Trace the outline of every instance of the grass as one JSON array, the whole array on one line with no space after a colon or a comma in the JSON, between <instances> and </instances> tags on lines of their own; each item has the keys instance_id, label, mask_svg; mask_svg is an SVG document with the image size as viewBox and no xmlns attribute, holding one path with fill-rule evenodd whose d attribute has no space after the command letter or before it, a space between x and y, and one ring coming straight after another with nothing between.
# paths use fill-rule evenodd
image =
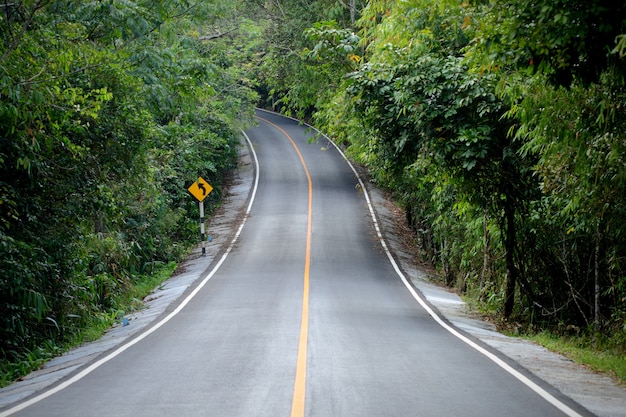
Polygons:
<instances>
[{"instance_id":1,"label":"grass","mask_svg":"<svg viewBox=\"0 0 626 417\"><path fill-rule=\"evenodd\" d=\"M117 301L118 310L99 314L93 318L87 327L82 328L70 342L61 346L53 341L46 341L42 345L20 355L20 359L11 363L0 362L0 388L7 386L33 371L38 369L51 359L64 353L74 347L100 338L115 322L128 313L139 310L143 307L143 300L150 292L172 276L177 266L174 261L157 267L152 274L141 276Z\"/></svg>"},{"instance_id":2,"label":"grass","mask_svg":"<svg viewBox=\"0 0 626 417\"><path fill-rule=\"evenodd\" d=\"M63 349L56 345L52 342L48 341L41 346L22 354L19 359L11 363L0 363L0 388L7 386L24 376L40 367L54 357L63 353Z\"/></svg>"},{"instance_id":3,"label":"grass","mask_svg":"<svg viewBox=\"0 0 626 417\"><path fill-rule=\"evenodd\" d=\"M524 337L534 341L550 350L561 354L577 363L582 364L595 371L604 373L611 376L621 384L626 386L626 335L620 334L614 336L610 338L590 335L566 336L561 336L546 332L542 332Z\"/></svg>"}]
</instances>

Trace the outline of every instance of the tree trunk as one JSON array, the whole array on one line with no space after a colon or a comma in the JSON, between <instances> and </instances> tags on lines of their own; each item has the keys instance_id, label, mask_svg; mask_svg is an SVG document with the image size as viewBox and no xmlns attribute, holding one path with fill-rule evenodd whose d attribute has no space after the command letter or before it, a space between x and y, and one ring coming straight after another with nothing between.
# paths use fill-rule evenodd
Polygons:
<instances>
[{"instance_id":1,"label":"tree trunk","mask_svg":"<svg viewBox=\"0 0 626 417\"><path fill-rule=\"evenodd\" d=\"M516 241L515 212L514 202L512 197L507 194L505 204L505 250L506 280L504 310L504 316L507 320L512 314L515 303L515 292L518 272L514 260L514 253Z\"/></svg>"},{"instance_id":2,"label":"tree trunk","mask_svg":"<svg viewBox=\"0 0 626 417\"><path fill-rule=\"evenodd\" d=\"M102 212L98 211L94 214L94 231L97 235L98 234L104 233L105 229L105 220L104 215Z\"/></svg>"},{"instance_id":3,"label":"tree trunk","mask_svg":"<svg viewBox=\"0 0 626 417\"><path fill-rule=\"evenodd\" d=\"M601 249L600 247L602 238L600 221L599 219L597 227L595 243L594 264L594 330L599 333L601 326L601 317L600 313L601 307L601 301L600 297L601 293L600 278L600 265Z\"/></svg>"},{"instance_id":4,"label":"tree trunk","mask_svg":"<svg viewBox=\"0 0 626 417\"><path fill-rule=\"evenodd\" d=\"M444 277L444 281L447 286L448 280L448 267L446 253L447 241L444 237L444 239L440 247L439 253L441 265L443 271Z\"/></svg>"},{"instance_id":5,"label":"tree trunk","mask_svg":"<svg viewBox=\"0 0 626 417\"><path fill-rule=\"evenodd\" d=\"M356 0L350 0L349 6L350 12L351 25L354 26L356 21Z\"/></svg>"},{"instance_id":6,"label":"tree trunk","mask_svg":"<svg viewBox=\"0 0 626 417\"><path fill-rule=\"evenodd\" d=\"M491 236L488 227L488 216L486 210L485 211L483 225L484 250L483 251L483 265L480 278L479 289L480 293L482 294L486 284L487 280L490 280L492 276L491 271L492 266L491 243Z\"/></svg>"}]
</instances>

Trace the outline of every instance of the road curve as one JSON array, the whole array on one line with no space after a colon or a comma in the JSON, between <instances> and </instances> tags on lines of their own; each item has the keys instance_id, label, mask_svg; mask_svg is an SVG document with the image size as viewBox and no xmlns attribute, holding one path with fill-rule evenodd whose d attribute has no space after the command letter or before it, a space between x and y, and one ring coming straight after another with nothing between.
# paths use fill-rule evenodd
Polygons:
<instances>
[{"instance_id":1,"label":"road curve","mask_svg":"<svg viewBox=\"0 0 626 417\"><path fill-rule=\"evenodd\" d=\"M259 182L254 203L234 247L215 270L196 287L180 308L173 306L153 329L100 362L77 380L55 393L7 415L28 416L266 416L270 417L419 416L573 416L590 414L540 381L533 381L520 369L441 320L435 320L429 306L418 302L419 295L403 281L380 244L368 206L357 177L341 155L325 138L319 138L295 121L267 112L259 112L258 125L247 132L258 159Z\"/></svg>"}]
</instances>

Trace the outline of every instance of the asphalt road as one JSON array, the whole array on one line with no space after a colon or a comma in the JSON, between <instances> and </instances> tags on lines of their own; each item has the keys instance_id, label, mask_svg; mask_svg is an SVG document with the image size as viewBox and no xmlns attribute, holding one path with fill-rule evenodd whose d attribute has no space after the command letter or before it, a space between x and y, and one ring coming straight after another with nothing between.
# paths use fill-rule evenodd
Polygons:
<instances>
[{"instance_id":1,"label":"asphalt road","mask_svg":"<svg viewBox=\"0 0 626 417\"><path fill-rule=\"evenodd\" d=\"M247 132L258 159L259 182L249 216L234 247L217 270L199 284L182 309L172 306L156 329L79 375L75 382L13 414L19 416L166 416L371 417L428 416L539 416L588 415L584 410L540 381L523 382L525 373L503 358L504 366L485 355L479 342L463 340L433 318L398 275L379 242L369 209L355 174L337 150L323 139L311 139L312 134L294 121L261 111L258 125Z\"/></svg>"}]
</instances>

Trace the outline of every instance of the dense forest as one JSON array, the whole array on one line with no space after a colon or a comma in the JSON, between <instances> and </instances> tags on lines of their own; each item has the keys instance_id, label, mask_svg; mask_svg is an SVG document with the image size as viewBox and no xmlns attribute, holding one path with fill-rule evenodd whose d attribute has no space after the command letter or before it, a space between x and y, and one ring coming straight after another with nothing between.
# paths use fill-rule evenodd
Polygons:
<instances>
[{"instance_id":1,"label":"dense forest","mask_svg":"<svg viewBox=\"0 0 626 417\"><path fill-rule=\"evenodd\" d=\"M470 1L436 0L156 0L25 0L0 3L0 332L0 371L4 382L11 380L37 361L81 339L84 331L98 323L110 324L127 305L125 294L183 258L197 238L195 204L185 188L200 175L217 188L208 201L210 211L219 205L224 183L236 163L240 129L250 124L253 106L263 106L300 117L322 129L371 173L372 180L389 192L404 209L422 258L436 266L440 279L495 316L533 328L603 337L626 350L626 3L606 0Z\"/></svg>"}]
</instances>

